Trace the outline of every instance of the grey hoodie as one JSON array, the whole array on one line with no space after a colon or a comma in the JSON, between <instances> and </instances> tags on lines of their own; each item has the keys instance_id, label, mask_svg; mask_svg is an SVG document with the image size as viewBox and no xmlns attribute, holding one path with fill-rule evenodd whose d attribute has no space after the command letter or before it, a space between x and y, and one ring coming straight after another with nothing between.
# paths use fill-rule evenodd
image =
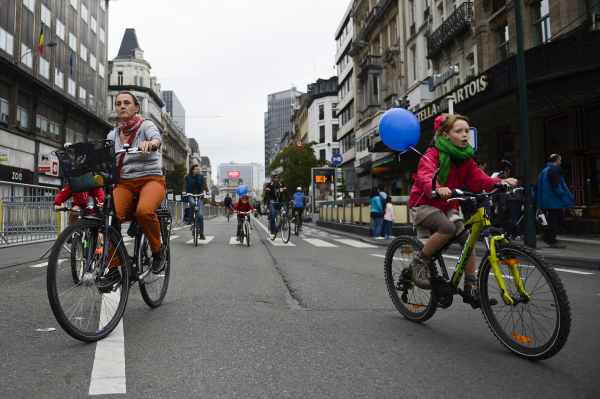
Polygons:
<instances>
[{"instance_id":1,"label":"grey hoodie","mask_svg":"<svg viewBox=\"0 0 600 399\"><path fill-rule=\"evenodd\" d=\"M125 155L121 172L121 179L130 179L148 176L162 176L162 154L160 148L158 151L149 153L129 154ZM150 120L145 120L142 124L131 146L134 147L139 147L141 142L156 139L162 142L161 136L160 132L154 123ZM115 142L115 151L119 151L123 148L118 131L117 127L107 134L107 139ZM117 163L121 156L117 155Z\"/></svg>"}]
</instances>

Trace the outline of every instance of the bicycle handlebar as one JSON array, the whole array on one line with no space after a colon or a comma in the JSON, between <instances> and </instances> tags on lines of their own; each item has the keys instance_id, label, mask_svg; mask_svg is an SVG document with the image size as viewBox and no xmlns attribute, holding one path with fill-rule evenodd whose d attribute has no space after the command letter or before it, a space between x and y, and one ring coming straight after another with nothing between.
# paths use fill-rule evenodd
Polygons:
<instances>
[{"instance_id":1,"label":"bicycle handlebar","mask_svg":"<svg viewBox=\"0 0 600 399\"><path fill-rule=\"evenodd\" d=\"M524 191L524 187L513 187L507 184L503 183L499 183L494 186L494 190L488 193L485 192L481 193L475 193L462 190L458 189L454 189L451 194L447 201L455 200L480 199L493 197L494 195L506 193L516 193ZM436 191L432 191L432 199L437 200L442 199Z\"/></svg>"}]
</instances>

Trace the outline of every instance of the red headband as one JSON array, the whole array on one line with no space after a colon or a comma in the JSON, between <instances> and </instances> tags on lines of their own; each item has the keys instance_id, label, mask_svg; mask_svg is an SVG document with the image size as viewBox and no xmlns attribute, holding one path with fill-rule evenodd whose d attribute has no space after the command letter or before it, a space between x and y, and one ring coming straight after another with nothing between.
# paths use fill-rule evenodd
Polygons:
<instances>
[{"instance_id":1,"label":"red headband","mask_svg":"<svg viewBox=\"0 0 600 399\"><path fill-rule=\"evenodd\" d=\"M438 116L437 116L434 121L434 129L435 131L439 130L444 121L446 120L447 116L448 115L443 114Z\"/></svg>"}]
</instances>

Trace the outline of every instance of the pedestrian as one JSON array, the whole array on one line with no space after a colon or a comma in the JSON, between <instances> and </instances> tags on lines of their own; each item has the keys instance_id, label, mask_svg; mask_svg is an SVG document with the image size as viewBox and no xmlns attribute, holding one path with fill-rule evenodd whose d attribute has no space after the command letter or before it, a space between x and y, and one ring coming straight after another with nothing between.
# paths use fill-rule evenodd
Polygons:
<instances>
[{"instance_id":1,"label":"pedestrian","mask_svg":"<svg viewBox=\"0 0 600 399\"><path fill-rule=\"evenodd\" d=\"M565 248L565 245L559 243L556 238L559 227L563 222L564 210L575 206L574 196L570 191L563 177L561 168L562 158L559 154L552 154L549 157L546 165L538 176L536 193L537 207L543 211L546 217L547 224L544 228L543 237L544 242L553 248Z\"/></svg>"},{"instance_id":2,"label":"pedestrian","mask_svg":"<svg viewBox=\"0 0 600 399\"><path fill-rule=\"evenodd\" d=\"M387 196L384 214L383 229L384 239L396 238L392 234L392 230L394 218L394 208L392 203L391 196Z\"/></svg>"},{"instance_id":3,"label":"pedestrian","mask_svg":"<svg viewBox=\"0 0 600 399\"><path fill-rule=\"evenodd\" d=\"M383 202L379 192L377 189L373 189L370 200L370 212L371 216L372 236L376 239L384 239L381 237L384 211Z\"/></svg>"}]
</instances>

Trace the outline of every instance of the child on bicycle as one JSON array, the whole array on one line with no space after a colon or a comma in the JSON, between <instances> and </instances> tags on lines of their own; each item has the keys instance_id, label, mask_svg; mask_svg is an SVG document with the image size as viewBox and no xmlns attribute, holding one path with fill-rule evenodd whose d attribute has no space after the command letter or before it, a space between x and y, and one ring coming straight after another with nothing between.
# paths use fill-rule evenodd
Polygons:
<instances>
[{"instance_id":1,"label":"child on bicycle","mask_svg":"<svg viewBox=\"0 0 600 399\"><path fill-rule=\"evenodd\" d=\"M246 214L250 213L255 211L255 209L250 202L248 195L242 195L239 201L235 204L234 209L238 214L237 232L236 237L237 241L240 241L241 231L242 233L242 228L244 220L247 215Z\"/></svg>"},{"instance_id":2,"label":"child on bicycle","mask_svg":"<svg viewBox=\"0 0 600 399\"><path fill-rule=\"evenodd\" d=\"M431 236L420 253L416 255L410 266L413 280L416 286L423 289L430 289L432 273L436 269L432 268L432 256L464 229L464 222L459 213L458 201L447 202L454 189L466 189L473 192L491 191L497 183L505 183L515 187L518 181L513 178L502 179L489 177L481 170L473 158L475 149L468 142L470 129L468 117L456 114L444 115L436 117L434 124L435 133L433 144L420 159L417 172L409 198L409 206L412 220L416 227L431 232ZM465 269L464 289L466 294L465 301L477 307L478 289L477 272L474 253L468 259ZM432 186L432 179L437 170L438 176L435 186ZM440 199L431 198L434 191Z\"/></svg>"},{"instance_id":3,"label":"child on bicycle","mask_svg":"<svg viewBox=\"0 0 600 399\"><path fill-rule=\"evenodd\" d=\"M105 196L103 188L93 188L87 192L73 193L69 185L65 185L63 189L55 196L54 201L55 208L60 208L66 200L72 197L72 201L71 212L69 216L69 224L73 224L77 218L77 213L87 208L89 197L93 198L95 209L101 208L103 205Z\"/></svg>"}]
</instances>

